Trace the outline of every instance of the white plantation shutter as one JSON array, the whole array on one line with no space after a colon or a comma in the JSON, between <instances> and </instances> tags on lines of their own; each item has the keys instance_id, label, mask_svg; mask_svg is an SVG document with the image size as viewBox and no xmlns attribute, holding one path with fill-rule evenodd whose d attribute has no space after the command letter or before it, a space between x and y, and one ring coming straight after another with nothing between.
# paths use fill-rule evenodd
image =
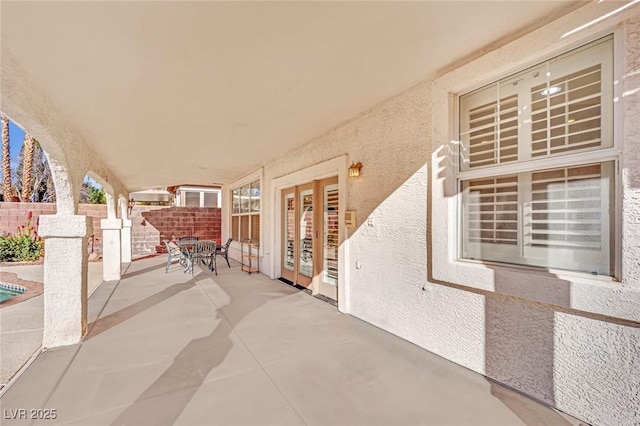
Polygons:
<instances>
[{"instance_id":1,"label":"white plantation shutter","mask_svg":"<svg viewBox=\"0 0 640 426\"><path fill-rule=\"evenodd\" d=\"M323 239L324 251L323 266L324 282L334 285L338 285L338 270L339 212L338 208L339 196L338 184L334 185L327 185L324 189L324 208L324 234Z\"/></svg>"},{"instance_id":2,"label":"white plantation shutter","mask_svg":"<svg viewBox=\"0 0 640 426\"><path fill-rule=\"evenodd\" d=\"M516 94L481 105L471 107L468 111L468 126L463 133L462 137L465 144L464 157L463 161L471 168L475 167L499 164L517 160L518 154L518 102Z\"/></svg>"},{"instance_id":3,"label":"white plantation shutter","mask_svg":"<svg viewBox=\"0 0 640 426\"><path fill-rule=\"evenodd\" d=\"M544 264L551 267L580 270L602 274L612 275L613 271L610 259L610 244L612 225L613 166L611 162L550 170L532 173L530 180L530 197L524 204L524 252L527 257L533 259L532 264Z\"/></svg>"},{"instance_id":4,"label":"white plantation shutter","mask_svg":"<svg viewBox=\"0 0 640 426\"><path fill-rule=\"evenodd\" d=\"M601 84L601 66L598 64L552 81L547 84L535 86L531 89L532 127L532 156L546 156L575 150L602 146L601 127Z\"/></svg>"},{"instance_id":5,"label":"white plantation shutter","mask_svg":"<svg viewBox=\"0 0 640 426\"><path fill-rule=\"evenodd\" d=\"M584 152L613 147L613 90L612 37L606 37L591 44L553 59L483 88L460 97L460 172L462 257L468 258L614 275L613 259L614 161L593 163L593 156L583 157ZM554 168L537 170L530 161L554 156ZM506 175L497 174L493 171L497 166Z\"/></svg>"},{"instance_id":6,"label":"white plantation shutter","mask_svg":"<svg viewBox=\"0 0 640 426\"><path fill-rule=\"evenodd\" d=\"M493 178L474 180L463 182L463 211L465 236L464 255L469 258L478 259L495 260L499 261L507 259L511 262L517 255L519 230L518 219L518 179L516 175Z\"/></svg>"},{"instance_id":7,"label":"white plantation shutter","mask_svg":"<svg viewBox=\"0 0 640 426\"><path fill-rule=\"evenodd\" d=\"M613 162L602 163L466 181L462 181L463 257L473 259L582 271L593 273L613 275L610 247L612 229Z\"/></svg>"},{"instance_id":8,"label":"white plantation shutter","mask_svg":"<svg viewBox=\"0 0 640 426\"><path fill-rule=\"evenodd\" d=\"M467 200L465 204L467 210L468 238L470 242L505 244L517 245L517 225L518 189L516 176L507 176L499 178L468 181L464 183Z\"/></svg>"},{"instance_id":9,"label":"white plantation shutter","mask_svg":"<svg viewBox=\"0 0 640 426\"><path fill-rule=\"evenodd\" d=\"M465 118L461 123L461 137L462 145L461 160L463 169L494 165L517 161L518 157L518 97L513 87L505 87L500 91L496 84L461 99L462 114Z\"/></svg>"},{"instance_id":10,"label":"white plantation shutter","mask_svg":"<svg viewBox=\"0 0 640 426\"><path fill-rule=\"evenodd\" d=\"M601 164L545 171L532 174L531 185L532 199L529 204L531 214L525 219L530 228L528 244L541 247L558 247L586 249L601 249L602 245L601 236L602 224L601 173Z\"/></svg>"}]
</instances>

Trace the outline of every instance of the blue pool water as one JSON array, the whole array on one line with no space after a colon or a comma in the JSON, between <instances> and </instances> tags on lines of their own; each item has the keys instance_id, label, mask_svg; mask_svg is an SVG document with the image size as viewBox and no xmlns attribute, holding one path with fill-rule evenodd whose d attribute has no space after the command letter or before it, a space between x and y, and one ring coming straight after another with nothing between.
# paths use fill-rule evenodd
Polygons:
<instances>
[{"instance_id":1,"label":"blue pool water","mask_svg":"<svg viewBox=\"0 0 640 426\"><path fill-rule=\"evenodd\" d=\"M9 288L8 287L1 284L0 285L0 302L3 302L15 296L22 294L25 291L16 290Z\"/></svg>"}]
</instances>

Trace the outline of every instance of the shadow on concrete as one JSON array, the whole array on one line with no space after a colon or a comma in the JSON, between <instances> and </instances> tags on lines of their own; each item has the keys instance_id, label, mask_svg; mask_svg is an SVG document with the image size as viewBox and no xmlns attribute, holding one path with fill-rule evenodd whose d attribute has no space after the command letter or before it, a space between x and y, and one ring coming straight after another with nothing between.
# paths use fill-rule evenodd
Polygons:
<instances>
[{"instance_id":1,"label":"shadow on concrete","mask_svg":"<svg viewBox=\"0 0 640 426\"><path fill-rule=\"evenodd\" d=\"M225 290L231 290L229 303L223 307L219 308L213 321L221 319L209 335L190 341L177 355L169 368L137 398L135 402L116 418L110 425L122 425L145 424L160 426L165 425L173 425L202 384L210 372L222 363L231 350L233 343L230 336L234 332L224 312L228 309L233 308L235 320L239 320L271 300L286 296L271 292L248 295L248 297L238 297L233 295L233 287Z\"/></svg>"},{"instance_id":2,"label":"shadow on concrete","mask_svg":"<svg viewBox=\"0 0 640 426\"><path fill-rule=\"evenodd\" d=\"M138 270L130 272L125 273L122 278L123 279L127 279L153 271L165 268L166 263L156 265L152 266ZM184 271L184 267L178 266L174 268L176 269L180 269L180 272ZM172 268L170 267L168 272L172 272ZM178 265L176 264L174 263L174 265Z\"/></svg>"},{"instance_id":3,"label":"shadow on concrete","mask_svg":"<svg viewBox=\"0 0 640 426\"><path fill-rule=\"evenodd\" d=\"M195 281L192 280L185 283L176 284L172 285L157 293L127 307L99 319L88 326L89 330L86 341L124 322L183 291L190 289L195 286Z\"/></svg>"},{"instance_id":4,"label":"shadow on concrete","mask_svg":"<svg viewBox=\"0 0 640 426\"><path fill-rule=\"evenodd\" d=\"M552 409L545 410L541 410L539 404L527 396L519 394L518 392L505 388L505 386L487 378L491 385L491 395L497 398L525 424L530 426L545 425L568 426L574 425Z\"/></svg>"}]
</instances>

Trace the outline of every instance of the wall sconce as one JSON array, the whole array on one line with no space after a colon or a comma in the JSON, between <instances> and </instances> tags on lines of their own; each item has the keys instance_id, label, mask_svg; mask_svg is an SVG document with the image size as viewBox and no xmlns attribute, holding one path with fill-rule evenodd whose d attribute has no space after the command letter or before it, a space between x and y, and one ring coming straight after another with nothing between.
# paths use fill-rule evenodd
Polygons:
<instances>
[{"instance_id":1,"label":"wall sconce","mask_svg":"<svg viewBox=\"0 0 640 426\"><path fill-rule=\"evenodd\" d=\"M349 177L359 177L360 175L360 171L362 167L363 166L361 162L354 163L353 160L348 170L349 172Z\"/></svg>"},{"instance_id":2,"label":"wall sconce","mask_svg":"<svg viewBox=\"0 0 640 426\"><path fill-rule=\"evenodd\" d=\"M128 202L128 216L131 216L132 211L135 205L135 201L132 197Z\"/></svg>"}]
</instances>

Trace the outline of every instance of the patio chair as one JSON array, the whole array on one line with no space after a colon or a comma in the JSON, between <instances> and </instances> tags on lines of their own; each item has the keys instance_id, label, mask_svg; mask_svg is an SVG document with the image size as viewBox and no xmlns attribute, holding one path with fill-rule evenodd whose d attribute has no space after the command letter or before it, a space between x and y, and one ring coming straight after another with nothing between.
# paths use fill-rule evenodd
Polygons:
<instances>
[{"instance_id":1,"label":"patio chair","mask_svg":"<svg viewBox=\"0 0 640 426\"><path fill-rule=\"evenodd\" d=\"M217 276L216 251L216 241L201 241L196 245L195 249L192 254L192 258L193 264L191 270L193 275L193 265L197 265L200 260L211 270L215 270Z\"/></svg>"},{"instance_id":2,"label":"patio chair","mask_svg":"<svg viewBox=\"0 0 640 426\"><path fill-rule=\"evenodd\" d=\"M226 243L218 248L221 256L225 259L228 265L229 268L230 266L230 265L228 257L228 253L229 247L232 241L232 238L229 238Z\"/></svg>"},{"instance_id":3,"label":"patio chair","mask_svg":"<svg viewBox=\"0 0 640 426\"><path fill-rule=\"evenodd\" d=\"M186 273L190 272L193 273L193 253L197 247L196 248L196 244L200 239L196 236L185 236L177 238L177 245L179 246L185 257L185 263L186 267L184 272Z\"/></svg>"},{"instance_id":4,"label":"patio chair","mask_svg":"<svg viewBox=\"0 0 640 426\"><path fill-rule=\"evenodd\" d=\"M169 268L173 261L177 259L179 264L183 267L185 267L187 261L186 257L179 246L172 242L170 242L165 239L163 242L168 253L167 264L166 262L165 273L167 273Z\"/></svg>"},{"instance_id":5,"label":"patio chair","mask_svg":"<svg viewBox=\"0 0 640 426\"><path fill-rule=\"evenodd\" d=\"M178 238L178 242L181 243L193 241L197 241L200 239L196 236L184 236Z\"/></svg>"}]
</instances>

